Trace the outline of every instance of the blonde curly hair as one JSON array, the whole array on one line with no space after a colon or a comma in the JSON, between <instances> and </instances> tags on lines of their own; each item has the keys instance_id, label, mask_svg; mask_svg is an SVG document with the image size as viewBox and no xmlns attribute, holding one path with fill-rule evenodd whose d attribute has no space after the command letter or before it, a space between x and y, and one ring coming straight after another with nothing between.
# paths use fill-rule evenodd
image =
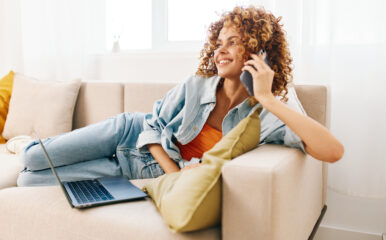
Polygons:
<instances>
[{"instance_id":1,"label":"blonde curly hair","mask_svg":"<svg viewBox=\"0 0 386 240\"><path fill-rule=\"evenodd\" d=\"M292 59L289 52L287 41L285 37L285 32L282 28L283 24L279 24L281 17L276 18L273 14L266 11L263 7L257 8L253 6L246 7L236 6L232 11L224 12L219 20L211 24L208 29L208 38L203 48L200 53L200 63L196 74L205 77L210 77L217 74L217 69L214 60L214 52L216 48L216 43L219 36L220 32L223 27L233 27L241 36L241 49L240 56L244 61L248 60L251 53L256 53L261 49L266 51L269 65L274 72L274 77L271 91L276 96L282 96L281 100L286 102L288 100L286 97L288 90L287 86L292 80Z\"/></svg>"}]
</instances>

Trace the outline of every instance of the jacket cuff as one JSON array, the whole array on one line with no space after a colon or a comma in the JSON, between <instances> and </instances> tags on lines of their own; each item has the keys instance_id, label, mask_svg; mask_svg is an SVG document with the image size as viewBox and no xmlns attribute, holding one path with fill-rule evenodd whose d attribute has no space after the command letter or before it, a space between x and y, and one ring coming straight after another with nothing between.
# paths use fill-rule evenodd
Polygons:
<instances>
[{"instance_id":1,"label":"jacket cuff","mask_svg":"<svg viewBox=\"0 0 386 240\"><path fill-rule=\"evenodd\" d=\"M201 163L201 159L193 157L190 161L184 160L186 159L182 159L178 162L180 169L181 169L187 166L198 163Z\"/></svg>"},{"instance_id":2,"label":"jacket cuff","mask_svg":"<svg viewBox=\"0 0 386 240\"><path fill-rule=\"evenodd\" d=\"M147 131L143 131L138 137L137 143L136 144L136 148L138 148L140 152L148 151L147 145L150 144L161 144L161 136L159 132L158 131L154 131L148 130Z\"/></svg>"},{"instance_id":3,"label":"jacket cuff","mask_svg":"<svg viewBox=\"0 0 386 240\"><path fill-rule=\"evenodd\" d=\"M300 149L303 153L306 153L303 142L302 141L288 126L285 126L286 132L285 130L284 141L284 145L288 146L289 147Z\"/></svg>"}]
</instances>

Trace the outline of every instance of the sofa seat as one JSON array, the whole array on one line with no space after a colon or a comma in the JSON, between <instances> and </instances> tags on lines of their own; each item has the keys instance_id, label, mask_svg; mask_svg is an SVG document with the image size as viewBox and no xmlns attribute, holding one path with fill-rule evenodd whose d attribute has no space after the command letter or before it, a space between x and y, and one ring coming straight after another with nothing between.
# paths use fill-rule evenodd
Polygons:
<instances>
[{"instance_id":1,"label":"sofa seat","mask_svg":"<svg viewBox=\"0 0 386 240\"><path fill-rule=\"evenodd\" d=\"M16 183L19 172L23 169L23 167L19 160L17 155L15 154L11 154L6 150L5 145L6 144L0 144L0 189L17 186L16 185Z\"/></svg>"},{"instance_id":2,"label":"sofa seat","mask_svg":"<svg viewBox=\"0 0 386 240\"><path fill-rule=\"evenodd\" d=\"M67 239L80 240L91 239L95 240L102 239L191 239L220 239L221 230L220 226L189 233L174 233L170 231L150 198L146 198L142 200L133 201L80 210L79 209L71 208L59 186L51 186L47 187L15 187L4 189L0 192L0 201L2 204L0 216L0 222L5 222L14 229L8 229L4 234L12 234L10 235L1 235L2 239L29 239L38 236L40 240L49 239L56 239L54 240ZM140 180L132 180L133 184L140 188L149 180L142 179Z\"/></svg>"}]
</instances>

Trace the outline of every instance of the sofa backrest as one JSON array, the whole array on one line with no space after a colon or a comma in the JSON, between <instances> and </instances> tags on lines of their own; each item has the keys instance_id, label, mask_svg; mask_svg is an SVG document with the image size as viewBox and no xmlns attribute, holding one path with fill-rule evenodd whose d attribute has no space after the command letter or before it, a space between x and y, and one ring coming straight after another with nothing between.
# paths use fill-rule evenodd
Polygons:
<instances>
[{"instance_id":1,"label":"sofa backrest","mask_svg":"<svg viewBox=\"0 0 386 240\"><path fill-rule=\"evenodd\" d=\"M176 86L176 83L124 83L124 112L152 112L153 105L155 101L163 98L169 90Z\"/></svg>"},{"instance_id":2,"label":"sofa backrest","mask_svg":"<svg viewBox=\"0 0 386 240\"><path fill-rule=\"evenodd\" d=\"M156 100L160 99L165 95L167 91L174 87L177 83L128 83L106 82L83 82L81 86L74 112L73 127L75 129L103 120L123 112L151 112L153 104ZM327 90L325 86L313 85L295 85L295 89L299 99L302 104L304 109L309 116L323 125L326 125L327 99ZM323 204L326 200L327 164L323 163L322 171L323 179Z\"/></svg>"},{"instance_id":3,"label":"sofa backrest","mask_svg":"<svg viewBox=\"0 0 386 240\"><path fill-rule=\"evenodd\" d=\"M107 82L83 82L81 86L75 107L73 121L73 129L81 128L90 124L98 122L120 113L122 113L124 108L123 105L123 83Z\"/></svg>"},{"instance_id":4,"label":"sofa backrest","mask_svg":"<svg viewBox=\"0 0 386 240\"><path fill-rule=\"evenodd\" d=\"M326 126L327 101L327 89L325 86L317 85L295 85L295 90L300 101L308 116L309 116L323 125Z\"/></svg>"},{"instance_id":5,"label":"sofa backrest","mask_svg":"<svg viewBox=\"0 0 386 240\"><path fill-rule=\"evenodd\" d=\"M83 82L81 86L74 113L73 128L75 129L106 119L122 112L151 112L155 101L162 98L168 91L176 85L176 83L142 83L94 82ZM326 126L327 90L325 86L311 85L295 85L295 89L299 99L308 115L320 123Z\"/></svg>"}]
</instances>

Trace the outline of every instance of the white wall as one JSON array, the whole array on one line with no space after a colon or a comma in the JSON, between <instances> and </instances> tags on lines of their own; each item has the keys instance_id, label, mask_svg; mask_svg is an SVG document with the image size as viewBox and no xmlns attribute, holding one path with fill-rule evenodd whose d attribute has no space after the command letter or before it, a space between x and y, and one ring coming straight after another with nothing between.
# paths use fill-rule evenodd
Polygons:
<instances>
[{"instance_id":1,"label":"white wall","mask_svg":"<svg viewBox=\"0 0 386 240\"><path fill-rule=\"evenodd\" d=\"M148 82L152 81L161 82L178 82L182 81L195 72L198 66L199 60L198 61L199 53L171 53L167 54L160 52L156 53L146 52L141 54L131 53L114 53L98 55L96 57L95 64L95 71L90 76L90 78L103 81L133 81Z\"/></svg>"},{"instance_id":2,"label":"white wall","mask_svg":"<svg viewBox=\"0 0 386 240\"><path fill-rule=\"evenodd\" d=\"M327 198L326 202L327 206L327 210L319 229L315 237L316 240L328 240L332 239L347 240L382 240L382 233L385 233L386 225L386 202L382 199L375 199L349 196L345 194L337 192L330 188L327 190Z\"/></svg>"}]
</instances>

